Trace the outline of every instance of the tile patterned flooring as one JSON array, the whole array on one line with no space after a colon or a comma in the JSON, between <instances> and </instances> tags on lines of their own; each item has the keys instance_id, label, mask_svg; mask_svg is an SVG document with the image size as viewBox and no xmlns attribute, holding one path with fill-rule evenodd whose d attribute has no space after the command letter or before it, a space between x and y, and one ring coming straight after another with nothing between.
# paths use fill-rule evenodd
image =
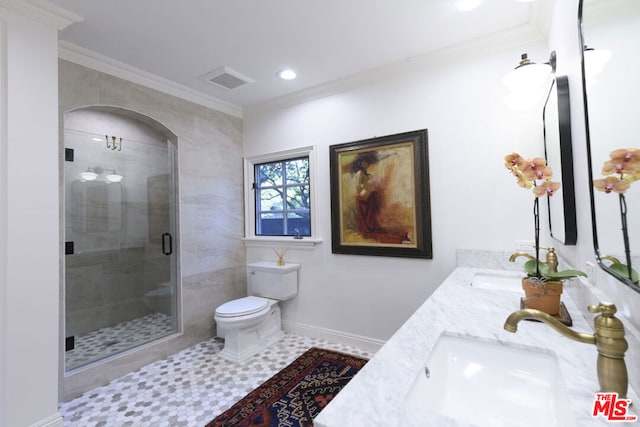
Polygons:
<instances>
[{"instance_id":1,"label":"tile patterned flooring","mask_svg":"<svg viewBox=\"0 0 640 427\"><path fill-rule=\"evenodd\" d=\"M74 349L65 353L65 366L68 371L76 368L119 353L139 345L153 341L175 332L172 318L162 313L153 313L146 316L96 330L76 337Z\"/></svg>"},{"instance_id":2,"label":"tile patterned flooring","mask_svg":"<svg viewBox=\"0 0 640 427\"><path fill-rule=\"evenodd\" d=\"M319 347L344 352L369 359L374 354L357 348L286 333L284 338L264 351L241 364L235 364L217 356L223 345L220 340L212 339L196 345L88 392L75 399L60 404L59 409L64 419L64 427L117 427L132 426L187 427L196 426L203 427L214 418L294 360L310 347Z\"/></svg>"}]
</instances>

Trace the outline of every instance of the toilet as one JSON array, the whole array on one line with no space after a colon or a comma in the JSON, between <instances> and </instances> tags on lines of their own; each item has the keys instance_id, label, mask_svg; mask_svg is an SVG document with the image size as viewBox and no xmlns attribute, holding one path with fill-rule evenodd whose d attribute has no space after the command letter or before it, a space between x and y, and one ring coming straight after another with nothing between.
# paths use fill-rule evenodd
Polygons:
<instances>
[{"instance_id":1,"label":"toilet","mask_svg":"<svg viewBox=\"0 0 640 427\"><path fill-rule=\"evenodd\" d=\"M217 336L224 339L224 348L218 355L227 360L239 363L260 352L282 338L284 334L281 325L281 314L278 302L293 298L298 293L298 271L301 265L290 263L280 266L275 262L257 262L247 265L247 290L249 296L233 300L223 304L216 309L214 317L216 322Z\"/></svg>"}]
</instances>

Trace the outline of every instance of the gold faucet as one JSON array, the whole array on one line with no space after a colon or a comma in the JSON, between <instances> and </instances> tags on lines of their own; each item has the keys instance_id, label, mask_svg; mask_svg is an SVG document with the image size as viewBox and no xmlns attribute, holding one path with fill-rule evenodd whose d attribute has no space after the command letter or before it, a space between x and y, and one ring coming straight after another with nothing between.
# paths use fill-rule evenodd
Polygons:
<instances>
[{"instance_id":1,"label":"gold faucet","mask_svg":"<svg viewBox=\"0 0 640 427\"><path fill-rule=\"evenodd\" d=\"M516 259L521 256L525 257L531 260L535 260L536 258L529 254L525 252L514 252L509 258L509 262L515 262Z\"/></svg>"},{"instance_id":2,"label":"gold faucet","mask_svg":"<svg viewBox=\"0 0 640 427\"><path fill-rule=\"evenodd\" d=\"M611 261L616 264L622 264L619 259L613 256L607 255L600 255L600 259L603 260L607 260Z\"/></svg>"},{"instance_id":3,"label":"gold faucet","mask_svg":"<svg viewBox=\"0 0 640 427\"><path fill-rule=\"evenodd\" d=\"M558 259L554 248L547 248L539 247L539 249L547 250L545 265L549 266L549 273L556 273L558 265ZM509 258L509 262L515 262L516 259L521 256L525 257L530 260L536 260L536 258L526 252L519 251L512 254Z\"/></svg>"},{"instance_id":4,"label":"gold faucet","mask_svg":"<svg viewBox=\"0 0 640 427\"><path fill-rule=\"evenodd\" d=\"M557 273L558 261L558 259L554 248L550 247L552 248L539 248L547 251L545 264L549 267L549 272L552 273Z\"/></svg>"},{"instance_id":5,"label":"gold faucet","mask_svg":"<svg viewBox=\"0 0 640 427\"><path fill-rule=\"evenodd\" d=\"M628 344L624 336L624 327L621 321L614 316L617 310L615 305L611 303L600 303L596 306L589 306L588 310L592 313L602 313L594 319L595 334L589 334L577 332L569 328L550 315L535 309L524 309L513 312L505 321L504 327L506 331L516 333L519 321L526 319L532 319L542 321L566 337L579 342L596 345L598 353L597 366L597 374L601 392L617 392L621 398L626 398L628 386L628 375L624 357Z\"/></svg>"}]
</instances>

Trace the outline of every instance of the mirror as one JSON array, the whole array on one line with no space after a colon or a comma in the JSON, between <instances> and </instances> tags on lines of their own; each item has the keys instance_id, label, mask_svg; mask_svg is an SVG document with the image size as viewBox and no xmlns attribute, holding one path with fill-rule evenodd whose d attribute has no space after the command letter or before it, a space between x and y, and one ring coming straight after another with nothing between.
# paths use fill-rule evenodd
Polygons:
<instances>
[{"instance_id":1,"label":"mirror","mask_svg":"<svg viewBox=\"0 0 640 427\"><path fill-rule=\"evenodd\" d=\"M627 151L615 151L622 149L640 149L640 81L637 72L640 62L636 44L640 37L640 0L581 0L579 9L582 43L585 48L583 55L583 77L589 158L594 244L599 265L606 271L640 293L634 272L640 267L640 181L623 183L633 176L634 167L628 160L636 155L622 159L621 155L631 153ZM606 165L623 165L622 174L603 170L606 162L612 160L612 153L615 161ZM606 186L605 178L610 180Z\"/></svg>"},{"instance_id":2,"label":"mirror","mask_svg":"<svg viewBox=\"0 0 640 427\"><path fill-rule=\"evenodd\" d=\"M555 175L562 183L561 191L553 197L548 197L548 211L550 229L552 237L566 245L575 245L577 240L577 230L574 183L573 178L573 161L568 77L564 76L556 76L552 84L543 109L544 142L547 165L551 167Z\"/></svg>"}]
</instances>

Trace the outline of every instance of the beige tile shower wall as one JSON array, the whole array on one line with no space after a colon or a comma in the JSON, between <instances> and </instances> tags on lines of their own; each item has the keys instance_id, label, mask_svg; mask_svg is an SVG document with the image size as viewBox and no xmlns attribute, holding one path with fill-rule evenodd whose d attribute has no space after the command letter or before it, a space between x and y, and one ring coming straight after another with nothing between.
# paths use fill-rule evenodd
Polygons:
<instances>
[{"instance_id":1,"label":"beige tile shower wall","mask_svg":"<svg viewBox=\"0 0 640 427\"><path fill-rule=\"evenodd\" d=\"M106 105L125 108L144 114L161 123L177 135L179 178L179 286L182 302L182 334L145 347L135 352L64 377L61 364L62 389L59 398L66 400L98 385L125 374L147 363L173 353L214 335L213 312L218 304L246 294L245 250L241 240L243 233L242 164L242 123L241 119L66 61L59 60L59 89L61 130L64 112L80 107ZM61 293L65 289L61 282Z\"/></svg>"},{"instance_id":2,"label":"beige tile shower wall","mask_svg":"<svg viewBox=\"0 0 640 427\"><path fill-rule=\"evenodd\" d=\"M74 254L65 256L65 336L78 336L97 329L142 317L151 312L143 301L144 294L156 288L169 277L169 266L165 256L161 254L159 235L152 240L148 230L147 176L165 175L169 172L166 160L166 138L156 131L137 122L134 129L128 120L100 111L79 110L64 115L64 147L74 149L74 162L64 162L65 184L65 241L74 241ZM80 173L97 166L115 170L126 177L123 183L80 182ZM89 139L86 132L96 135L114 134L125 138L123 151L112 151L106 148L104 138L97 142ZM134 131L146 131L146 139L134 142L127 138L136 137ZM101 210L105 199L109 200L109 206L119 206L122 208ZM159 257L163 262L156 268L149 268L153 260ZM91 198L90 187L95 191L103 191L97 199Z\"/></svg>"},{"instance_id":3,"label":"beige tile shower wall","mask_svg":"<svg viewBox=\"0 0 640 427\"><path fill-rule=\"evenodd\" d=\"M67 278L66 279L65 336L81 335L99 328L142 317L150 312L142 302L144 290L142 283L144 279L144 248L127 248L120 250L99 250L67 256L66 261Z\"/></svg>"}]
</instances>

